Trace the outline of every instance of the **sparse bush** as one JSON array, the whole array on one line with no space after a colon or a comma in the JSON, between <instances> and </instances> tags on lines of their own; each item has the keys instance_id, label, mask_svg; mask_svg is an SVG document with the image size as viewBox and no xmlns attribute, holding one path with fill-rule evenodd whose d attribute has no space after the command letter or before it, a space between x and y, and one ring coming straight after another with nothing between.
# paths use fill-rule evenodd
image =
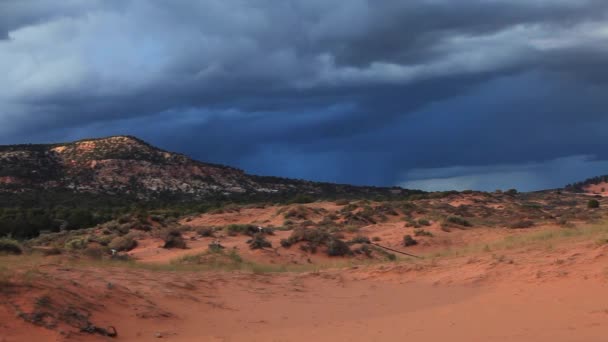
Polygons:
<instances>
[{"instance_id":1,"label":"sparse bush","mask_svg":"<svg viewBox=\"0 0 608 342\"><path fill-rule=\"evenodd\" d=\"M22 253L22 248L20 244L15 240L7 238L1 238L0 241L0 254L13 254L17 255Z\"/></svg>"},{"instance_id":2,"label":"sparse bush","mask_svg":"<svg viewBox=\"0 0 608 342\"><path fill-rule=\"evenodd\" d=\"M417 245L419 243L410 235L405 235L403 239L403 245L406 247Z\"/></svg>"},{"instance_id":3,"label":"sparse bush","mask_svg":"<svg viewBox=\"0 0 608 342\"><path fill-rule=\"evenodd\" d=\"M249 244L250 249L259 249L268 248L272 247L271 243L264 237L263 233L258 233L253 236L253 238L246 242Z\"/></svg>"},{"instance_id":4,"label":"sparse bush","mask_svg":"<svg viewBox=\"0 0 608 342\"><path fill-rule=\"evenodd\" d=\"M535 225L534 221L530 220L522 220L513 223L509 225L509 228L514 229L520 229L533 227Z\"/></svg>"},{"instance_id":5,"label":"sparse bush","mask_svg":"<svg viewBox=\"0 0 608 342\"><path fill-rule=\"evenodd\" d=\"M327 244L327 254L330 256L341 256L348 255L352 253L350 249L347 244L343 241L339 239L331 238Z\"/></svg>"},{"instance_id":6,"label":"sparse bush","mask_svg":"<svg viewBox=\"0 0 608 342\"><path fill-rule=\"evenodd\" d=\"M88 247L84 249L83 254L90 258L95 259L102 259L105 252L102 248L94 246L92 247Z\"/></svg>"},{"instance_id":7,"label":"sparse bush","mask_svg":"<svg viewBox=\"0 0 608 342\"><path fill-rule=\"evenodd\" d=\"M129 215L124 215L120 217L119 216L118 220L117 220L119 224L123 224L127 223L131 221L131 216Z\"/></svg>"},{"instance_id":8,"label":"sparse bush","mask_svg":"<svg viewBox=\"0 0 608 342\"><path fill-rule=\"evenodd\" d=\"M134 229L146 232L148 232L152 230L152 226L151 226L148 224L140 224L142 225L135 226Z\"/></svg>"},{"instance_id":9,"label":"sparse bush","mask_svg":"<svg viewBox=\"0 0 608 342\"><path fill-rule=\"evenodd\" d=\"M119 252L124 251L129 251L133 249L137 246L137 242L132 236L128 235L120 237L118 237L114 238L108 245L109 248L115 250Z\"/></svg>"},{"instance_id":10,"label":"sparse bush","mask_svg":"<svg viewBox=\"0 0 608 342\"><path fill-rule=\"evenodd\" d=\"M381 238L377 236L376 236L372 238L372 241L377 242L381 241Z\"/></svg>"},{"instance_id":11,"label":"sparse bush","mask_svg":"<svg viewBox=\"0 0 608 342\"><path fill-rule=\"evenodd\" d=\"M225 228L228 235L232 236L236 236L240 234L245 235L252 236L260 231L259 230L256 225L246 224L232 224L230 225L229 225Z\"/></svg>"},{"instance_id":12,"label":"sparse bush","mask_svg":"<svg viewBox=\"0 0 608 342\"><path fill-rule=\"evenodd\" d=\"M391 261L395 261L397 259L396 255L387 251L382 248L374 246L373 249L376 252L381 255L382 255Z\"/></svg>"},{"instance_id":13,"label":"sparse bush","mask_svg":"<svg viewBox=\"0 0 608 342\"><path fill-rule=\"evenodd\" d=\"M368 237L362 236L357 236L355 237L348 242L351 244L368 244L370 243L370 239Z\"/></svg>"},{"instance_id":14,"label":"sparse bush","mask_svg":"<svg viewBox=\"0 0 608 342\"><path fill-rule=\"evenodd\" d=\"M600 203L599 201L595 199L592 199L588 201L587 206L590 209L595 209L600 207Z\"/></svg>"},{"instance_id":15,"label":"sparse bush","mask_svg":"<svg viewBox=\"0 0 608 342\"><path fill-rule=\"evenodd\" d=\"M336 232L332 234L334 235L333 236L334 238L343 239L345 238L345 235L341 232Z\"/></svg>"},{"instance_id":16,"label":"sparse bush","mask_svg":"<svg viewBox=\"0 0 608 342\"><path fill-rule=\"evenodd\" d=\"M221 251L226 248L218 242L216 240L208 245L208 250L212 252L217 252Z\"/></svg>"},{"instance_id":17,"label":"sparse bush","mask_svg":"<svg viewBox=\"0 0 608 342\"><path fill-rule=\"evenodd\" d=\"M88 244L88 239L84 238L80 238L76 237L78 238L73 238L65 242L65 248L71 250L78 250L86 248Z\"/></svg>"},{"instance_id":18,"label":"sparse bush","mask_svg":"<svg viewBox=\"0 0 608 342\"><path fill-rule=\"evenodd\" d=\"M418 222L419 225L424 226L430 226L431 224L429 220L425 219L419 219Z\"/></svg>"},{"instance_id":19,"label":"sparse bush","mask_svg":"<svg viewBox=\"0 0 608 342\"><path fill-rule=\"evenodd\" d=\"M348 204L339 211L342 213L346 213L351 212L357 209L358 207L358 205L353 203L349 203L351 204Z\"/></svg>"},{"instance_id":20,"label":"sparse bush","mask_svg":"<svg viewBox=\"0 0 608 342\"><path fill-rule=\"evenodd\" d=\"M405 226L407 228L413 227L414 228L420 228L421 226L416 220L409 218L405 218L406 221Z\"/></svg>"},{"instance_id":21,"label":"sparse bush","mask_svg":"<svg viewBox=\"0 0 608 342\"><path fill-rule=\"evenodd\" d=\"M298 206L288 210L284 215L284 218L287 219L306 220L308 217L308 211L306 207L302 206Z\"/></svg>"},{"instance_id":22,"label":"sparse bush","mask_svg":"<svg viewBox=\"0 0 608 342\"><path fill-rule=\"evenodd\" d=\"M346 205L350 204L350 201L346 199L338 199L340 200L336 200L335 203L337 205Z\"/></svg>"},{"instance_id":23,"label":"sparse bush","mask_svg":"<svg viewBox=\"0 0 608 342\"><path fill-rule=\"evenodd\" d=\"M469 221L462 217L458 216L449 216L446 220L446 222L452 224L465 227L471 227L472 225Z\"/></svg>"},{"instance_id":24,"label":"sparse bush","mask_svg":"<svg viewBox=\"0 0 608 342\"><path fill-rule=\"evenodd\" d=\"M292 232L289 238L280 240L281 245L286 248L288 248L294 244L300 242L308 242L299 248L306 252L315 253L318 247L324 244L328 249L327 253L332 256L344 255L350 253L350 250L345 242L336 237L331 235L326 229L312 229L298 228Z\"/></svg>"},{"instance_id":25,"label":"sparse bush","mask_svg":"<svg viewBox=\"0 0 608 342\"><path fill-rule=\"evenodd\" d=\"M121 235L125 235L128 234L132 227L132 224L130 223L126 223L122 224L117 224L111 227L115 228L112 230Z\"/></svg>"},{"instance_id":26,"label":"sparse bush","mask_svg":"<svg viewBox=\"0 0 608 342\"><path fill-rule=\"evenodd\" d=\"M359 247L353 250L352 252L356 254L365 254L367 257L371 257L372 251L369 245L368 244L364 244Z\"/></svg>"},{"instance_id":27,"label":"sparse bush","mask_svg":"<svg viewBox=\"0 0 608 342\"><path fill-rule=\"evenodd\" d=\"M350 225L346 227L345 230L350 233L355 233L359 232L361 228L360 226Z\"/></svg>"},{"instance_id":28,"label":"sparse bush","mask_svg":"<svg viewBox=\"0 0 608 342\"><path fill-rule=\"evenodd\" d=\"M290 202L290 203L305 204L314 202L314 198L311 197L311 196L303 194L299 194L293 198Z\"/></svg>"},{"instance_id":29,"label":"sparse bush","mask_svg":"<svg viewBox=\"0 0 608 342\"><path fill-rule=\"evenodd\" d=\"M185 240L183 238L180 230L170 228L165 230L161 232L160 237L164 242L163 248L169 249L174 248L179 248L183 249L187 248Z\"/></svg>"},{"instance_id":30,"label":"sparse bush","mask_svg":"<svg viewBox=\"0 0 608 342\"><path fill-rule=\"evenodd\" d=\"M507 194L505 195L513 196L518 194L518 191L515 189L510 189L503 193Z\"/></svg>"},{"instance_id":31,"label":"sparse bush","mask_svg":"<svg viewBox=\"0 0 608 342\"><path fill-rule=\"evenodd\" d=\"M423 229L418 229L414 231L414 235L417 236L422 236L433 237L434 235L430 232L427 231Z\"/></svg>"},{"instance_id":32,"label":"sparse bush","mask_svg":"<svg viewBox=\"0 0 608 342\"><path fill-rule=\"evenodd\" d=\"M601 238L597 240L596 243L599 246L603 246L608 244L608 238Z\"/></svg>"},{"instance_id":33,"label":"sparse bush","mask_svg":"<svg viewBox=\"0 0 608 342\"><path fill-rule=\"evenodd\" d=\"M99 243L100 245L104 246L108 246L111 241L112 241L113 237L112 235L104 235L100 236L96 236L95 238L95 241Z\"/></svg>"},{"instance_id":34,"label":"sparse bush","mask_svg":"<svg viewBox=\"0 0 608 342\"><path fill-rule=\"evenodd\" d=\"M151 215L150 218L152 221L157 222L159 223L164 222L164 217L159 215Z\"/></svg>"},{"instance_id":35,"label":"sparse bush","mask_svg":"<svg viewBox=\"0 0 608 342\"><path fill-rule=\"evenodd\" d=\"M215 231L213 227L200 227L197 231L198 235L199 235L202 237L213 237Z\"/></svg>"},{"instance_id":36,"label":"sparse bush","mask_svg":"<svg viewBox=\"0 0 608 342\"><path fill-rule=\"evenodd\" d=\"M299 225L302 227L310 227L315 225L315 223L314 222L310 220L307 220L303 222Z\"/></svg>"},{"instance_id":37,"label":"sparse bush","mask_svg":"<svg viewBox=\"0 0 608 342\"><path fill-rule=\"evenodd\" d=\"M261 249L268 248L272 247L272 244L267 240L266 239L262 233L256 233L251 240L247 241L247 244L249 244L249 248L254 249Z\"/></svg>"},{"instance_id":38,"label":"sparse bush","mask_svg":"<svg viewBox=\"0 0 608 342\"><path fill-rule=\"evenodd\" d=\"M49 247L51 248L46 248L41 250L44 256L60 255L62 252L60 248L54 247Z\"/></svg>"}]
</instances>

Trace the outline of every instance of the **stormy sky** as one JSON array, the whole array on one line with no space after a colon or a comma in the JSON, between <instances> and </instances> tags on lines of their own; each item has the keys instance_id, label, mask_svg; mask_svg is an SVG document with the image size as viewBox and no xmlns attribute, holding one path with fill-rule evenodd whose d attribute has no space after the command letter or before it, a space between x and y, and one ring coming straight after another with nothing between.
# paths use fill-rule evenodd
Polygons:
<instances>
[{"instance_id":1,"label":"stormy sky","mask_svg":"<svg viewBox=\"0 0 608 342\"><path fill-rule=\"evenodd\" d=\"M125 134L135 135L165 149L185 153L199 160L232 165L251 173L354 184L395 185L426 190L471 189L489 190L515 188L523 191L557 187L591 176L608 173L608 0L199 0L0 0L0 144L67 141L81 138Z\"/></svg>"}]
</instances>

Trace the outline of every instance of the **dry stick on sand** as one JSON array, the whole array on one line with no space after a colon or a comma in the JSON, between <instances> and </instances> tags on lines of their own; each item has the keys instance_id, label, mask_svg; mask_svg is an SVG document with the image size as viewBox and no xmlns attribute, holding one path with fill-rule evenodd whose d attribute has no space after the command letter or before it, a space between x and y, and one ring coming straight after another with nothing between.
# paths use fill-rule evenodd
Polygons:
<instances>
[{"instance_id":1,"label":"dry stick on sand","mask_svg":"<svg viewBox=\"0 0 608 342\"><path fill-rule=\"evenodd\" d=\"M378 247L382 248L398 253L408 256L416 258L420 258L422 257L418 256L404 252L389 248L375 243L371 243L370 241L370 244Z\"/></svg>"}]
</instances>

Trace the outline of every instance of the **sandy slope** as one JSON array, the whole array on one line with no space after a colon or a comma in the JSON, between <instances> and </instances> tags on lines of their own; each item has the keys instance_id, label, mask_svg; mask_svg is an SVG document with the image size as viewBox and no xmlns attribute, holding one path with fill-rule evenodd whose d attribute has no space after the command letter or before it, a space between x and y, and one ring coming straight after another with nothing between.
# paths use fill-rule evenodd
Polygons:
<instances>
[{"instance_id":1,"label":"sandy slope","mask_svg":"<svg viewBox=\"0 0 608 342\"><path fill-rule=\"evenodd\" d=\"M420 243L406 251L425 256L421 261L402 257L397 263L365 264L370 260L331 258L321 253L310 255L295 247L249 250L246 236L199 237L193 232L185 233L189 249L161 249L162 241L149 236L141 239L137 248L129 253L138 261L133 265L76 261L62 257L0 257L0 341L148 341L160 339L171 341L465 341L608 341L608 239L608 229L600 225L581 227L539 225L529 229L486 228L442 230L436 221L424 230L434 233L433 237L416 237ZM244 260L271 265L318 268L322 271L272 273L224 272L169 266L177 258L206 251L209 243L218 237L227 250L236 248ZM204 215L188 220L193 227L236 223L255 223L279 226L285 218L276 207L242 209L238 212ZM404 234L412 234L414 228L406 228L401 217L389 217L388 221L363 227L357 233L344 231L346 240L357 234L380 238L381 244L399 249ZM60 319L51 330L27 323L17 313L47 312ZM80 333L76 327L85 322L103 328L114 326L118 332L117 339ZM291 232L279 231L268 237L274 247ZM312 204L329 212L339 210L339 206L327 203ZM476 199L452 200L453 206L467 206ZM342 267L330 269L329 264L340 262ZM321 220L323 215L311 215L311 221ZM355 267L346 267L346 262L361 263Z\"/></svg>"},{"instance_id":2,"label":"sandy slope","mask_svg":"<svg viewBox=\"0 0 608 342\"><path fill-rule=\"evenodd\" d=\"M26 286L12 288L8 301L25 303L46 293L56 302L77 293L83 303L90 303L91 321L100 327L115 326L119 333L118 341L150 341L158 336L171 341L377 341L407 339L423 341L598 341L605 341L608 333L608 248L582 241L555 245L550 250L532 246L509 251L499 256L491 252L443 259L307 273L263 274L183 271L169 272L127 268L81 266L67 267L50 264L39 268L43 277ZM14 319L14 313L5 305L0 305L0 335L3 341L55 340L102 341L110 338L88 335L73 334L67 336Z\"/></svg>"}]
</instances>

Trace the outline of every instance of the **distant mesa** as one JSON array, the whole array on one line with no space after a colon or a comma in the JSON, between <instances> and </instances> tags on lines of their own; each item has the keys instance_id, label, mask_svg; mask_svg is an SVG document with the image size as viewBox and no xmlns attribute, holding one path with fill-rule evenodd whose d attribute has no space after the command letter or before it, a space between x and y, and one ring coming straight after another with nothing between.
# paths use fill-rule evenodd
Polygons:
<instances>
[{"instance_id":1,"label":"distant mesa","mask_svg":"<svg viewBox=\"0 0 608 342\"><path fill-rule=\"evenodd\" d=\"M170 152L155 147L136 137L123 135L101 138L85 139L67 143L10 145L0 146L0 192L21 193L32 191L50 191L129 196L142 200L165 198L196 200L221 197L282 196L297 194L307 194L315 196L352 195L400 196L422 192L397 188L365 187L250 175L239 169L227 166L196 161L182 154Z\"/></svg>"}]
</instances>

